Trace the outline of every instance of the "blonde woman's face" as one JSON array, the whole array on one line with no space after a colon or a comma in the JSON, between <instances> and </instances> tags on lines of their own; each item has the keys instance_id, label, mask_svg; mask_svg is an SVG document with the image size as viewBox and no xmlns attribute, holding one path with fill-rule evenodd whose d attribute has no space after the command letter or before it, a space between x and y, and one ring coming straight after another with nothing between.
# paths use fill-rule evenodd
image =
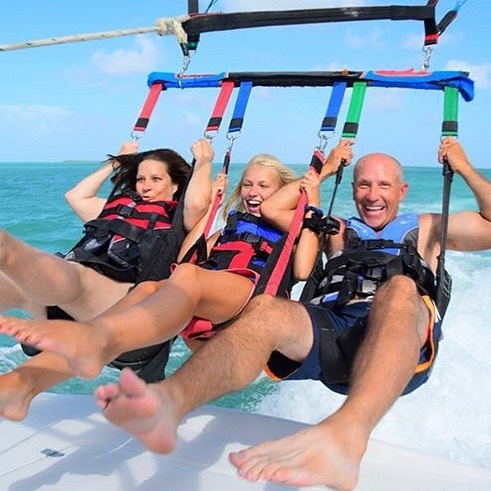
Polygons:
<instances>
[{"instance_id":1,"label":"blonde woman's face","mask_svg":"<svg viewBox=\"0 0 491 491\"><path fill-rule=\"evenodd\" d=\"M260 206L262 202L281 187L281 182L279 174L276 170L256 164L246 170L244 175L240 193L242 202L246 211L251 214L256 216L260 216Z\"/></svg>"}]
</instances>

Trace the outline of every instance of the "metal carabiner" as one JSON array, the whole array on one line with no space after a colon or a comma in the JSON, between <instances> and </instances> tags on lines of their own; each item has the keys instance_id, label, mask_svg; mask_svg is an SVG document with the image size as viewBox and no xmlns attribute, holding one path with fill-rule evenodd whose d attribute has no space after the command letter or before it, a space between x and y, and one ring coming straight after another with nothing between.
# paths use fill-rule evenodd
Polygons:
<instances>
[{"instance_id":1,"label":"metal carabiner","mask_svg":"<svg viewBox=\"0 0 491 491\"><path fill-rule=\"evenodd\" d=\"M134 142L138 142L143 136L143 134L138 134L134 131L133 130L130 134L130 136L133 140Z\"/></svg>"},{"instance_id":2,"label":"metal carabiner","mask_svg":"<svg viewBox=\"0 0 491 491\"><path fill-rule=\"evenodd\" d=\"M319 141L318 148L323 154L329 140L333 137L335 133L334 131L330 131L328 134L324 134L320 129L318 133Z\"/></svg>"},{"instance_id":3,"label":"metal carabiner","mask_svg":"<svg viewBox=\"0 0 491 491\"><path fill-rule=\"evenodd\" d=\"M425 71L429 71L431 58L433 53L434 47L435 46L425 46L421 49L425 54L424 60L421 69Z\"/></svg>"},{"instance_id":4,"label":"metal carabiner","mask_svg":"<svg viewBox=\"0 0 491 491\"><path fill-rule=\"evenodd\" d=\"M241 133L240 131L236 134L227 133L226 137L229 142L227 150L229 152L232 150L235 140L240 137L240 133Z\"/></svg>"}]
</instances>

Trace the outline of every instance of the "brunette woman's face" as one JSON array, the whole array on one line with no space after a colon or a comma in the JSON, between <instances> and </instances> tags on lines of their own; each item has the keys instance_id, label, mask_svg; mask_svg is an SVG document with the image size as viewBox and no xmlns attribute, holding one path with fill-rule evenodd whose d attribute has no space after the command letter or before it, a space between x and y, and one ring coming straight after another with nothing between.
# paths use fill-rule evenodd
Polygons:
<instances>
[{"instance_id":1,"label":"brunette woman's face","mask_svg":"<svg viewBox=\"0 0 491 491\"><path fill-rule=\"evenodd\" d=\"M167 165L160 161L152 159L146 159L141 162L138 167L138 172L136 178L136 190L143 201L151 202L172 200L174 194L178 188L177 184L173 183L168 173Z\"/></svg>"},{"instance_id":2,"label":"brunette woman's face","mask_svg":"<svg viewBox=\"0 0 491 491\"><path fill-rule=\"evenodd\" d=\"M245 171L243 178L240 195L245 209L248 213L256 216L260 216L260 206L262 202L281 187L281 182L280 177L277 171L271 168L256 164L254 164Z\"/></svg>"}]
</instances>

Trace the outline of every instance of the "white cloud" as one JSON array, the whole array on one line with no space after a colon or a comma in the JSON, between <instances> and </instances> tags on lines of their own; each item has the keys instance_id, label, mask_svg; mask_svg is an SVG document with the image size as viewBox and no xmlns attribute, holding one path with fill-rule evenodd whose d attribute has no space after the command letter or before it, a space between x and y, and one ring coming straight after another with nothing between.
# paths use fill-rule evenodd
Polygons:
<instances>
[{"instance_id":1,"label":"white cloud","mask_svg":"<svg viewBox=\"0 0 491 491\"><path fill-rule=\"evenodd\" d=\"M370 32L363 36L356 34L353 29L347 29L345 36L347 45L354 48L380 48L386 45L381 36L381 31L379 27L376 27L372 29L371 28Z\"/></svg>"},{"instance_id":2,"label":"white cloud","mask_svg":"<svg viewBox=\"0 0 491 491\"><path fill-rule=\"evenodd\" d=\"M26 105L4 105L0 107L0 124L18 125L31 124L38 124L49 125L62 120L71 115L71 113L65 108L61 106L54 106L34 105L30 106Z\"/></svg>"},{"instance_id":3,"label":"white cloud","mask_svg":"<svg viewBox=\"0 0 491 491\"><path fill-rule=\"evenodd\" d=\"M135 39L135 49L119 49L109 53L103 50L99 50L91 57L91 63L104 73L110 75L127 75L141 73L147 73L152 70L157 66L159 58L158 50L155 42L144 36L137 36Z\"/></svg>"},{"instance_id":4,"label":"white cloud","mask_svg":"<svg viewBox=\"0 0 491 491\"><path fill-rule=\"evenodd\" d=\"M366 101L366 107L376 112L391 112L398 109L402 106L403 94L403 90L396 88L392 89L380 88L370 88L370 93Z\"/></svg>"},{"instance_id":5,"label":"white cloud","mask_svg":"<svg viewBox=\"0 0 491 491\"><path fill-rule=\"evenodd\" d=\"M15 134L18 144L24 139L31 141L37 141L44 140L54 134L58 134L61 128L65 128L69 119L73 114L62 106L24 105L4 105L0 107L0 131Z\"/></svg>"},{"instance_id":6,"label":"white cloud","mask_svg":"<svg viewBox=\"0 0 491 491\"><path fill-rule=\"evenodd\" d=\"M468 62L461 60L450 60L446 65L446 70L456 70L469 72L471 79L475 81L476 88L481 89L487 89L491 88L491 63L485 63L478 65L472 64Z\"/></svg>"},{"instance_id":7,"label":"white cloud","mask_svg":"<svg viewBox=\"0 0 491 491\"><path fill-rule=\"evenodd\" d=\"M186 126L194 130L199 129L203 126L202 118L200 117L194 112L185 111L184 114L184 121Z\"/></svg>"},{"instance_id":8,"label":"white cloud","mask_svg":"<svg viewBox=\"0 0 491 491\"><path fill-rule=\"evenodd\" d=\"M317 65L313 67L313 71L340 71L350 69L345 65L341 64L340 62L334 61L326 65Z\"/></svg>"}]
</instances>

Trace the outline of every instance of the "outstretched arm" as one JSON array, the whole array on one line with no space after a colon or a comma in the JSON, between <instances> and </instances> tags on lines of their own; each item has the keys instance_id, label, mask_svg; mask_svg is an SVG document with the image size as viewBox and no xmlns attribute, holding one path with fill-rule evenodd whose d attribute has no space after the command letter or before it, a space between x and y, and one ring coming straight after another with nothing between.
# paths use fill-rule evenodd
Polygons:
<instances>
[{"instance_id":1,"label":"outstretched arm","mask_svg":"<svg viewBox=\"0 0 491 491\"><path fill-rule=\"evenodd\" d=\"M468 159L460 143L452 138L445 138L441 143L439 150L439 161L447 160L451 169L463 178L475 196L479 212L464 211L450 215L448 226L448 248L454 250L461 250L465 251L480 250L491 248L491 183L475 170Z\"/></svg>"},{"instance_id":2,"label":"outstretched arm","mask_svg":"<svg viewBox=\"0 0 491 491\"><path fill-rule=\"evenodd\" d=\"M111 175L115 169L115 161L109 160L99 169L82 180L74 187L65 193L65 199L75 213L84 223L94 219L100 214L107 200L96 195L105 181ZM127 142L122 145L118 155L138 153L138 146L137 142Z\"/></svg>"},{"instance_id":3,"label":"outstretched arm","mask_svg":"<svg viewBox=\"0 0 491 491\"><path fill-rule=\"evenodd\" d=\"M187 231L192 230L206 213L210 206L211 194L211 175L212 163L214 156L214 152L209 140L205 138L201 138L191 146L191 151L195 159L195 166L190 180L186 192L184 204L184 226Z\"/></svg>"},{"instance_id":4,"label":"outstretched arm","mask_svg":"<svg viewBox=\"0 0 491 491\"><path fill-rule=\"evenodd\" d=\"M178 258L178 263L182 260L187 252L195 243L202 234L203 234L210 215L217 195L225 195L228 185L228 180L227 175L223 173L218 173L212 185L211 202L207 212L199 221L195 227L188 233L182 245ZM209 252L214 244L220 232L219 231L213 235L214 238L211 242L211 246L208 240L207 252Z\"/></svg>"},{"instance_id":5,"label":"outstretched arm","mask_svg":"<svg viewBox=\"0 0 491 491\"><path fill-rule=\"evenodd\" d=\"M282 187L261 204L261 215L267 220L276 226L281 230L287 231L292 219L301 194L302 188L300 184L302 179L299 179ZM331 151L329 155L323 164L320 175L320 182L335 174L340 166L342 162L350 163L352 158L351 144L351 140L342 140Z\"/></svg>"}]
</instances>

